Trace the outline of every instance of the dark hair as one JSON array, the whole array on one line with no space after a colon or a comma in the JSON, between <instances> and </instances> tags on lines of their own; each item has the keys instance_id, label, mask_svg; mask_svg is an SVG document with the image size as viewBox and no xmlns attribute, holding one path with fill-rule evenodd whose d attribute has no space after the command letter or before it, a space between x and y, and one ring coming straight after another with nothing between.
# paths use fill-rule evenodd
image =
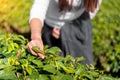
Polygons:
<instances>
[{"instance_id":1,"label":"dark hair","mask_svg":"<svg viewBox=\"0 0 120 80\"><path fill-rule=\"evenodd\" d=\"M84 0L84 4L86 11L87 11L90 12L88 11L94 12L95 8L96 9L98 2L98 0ZM73 9L72 8L72 6L73 0L71 0L71 3L69 5L69 0L59 0L59 5L60 11L69 10Z\"/></svg>"}]
</instances>

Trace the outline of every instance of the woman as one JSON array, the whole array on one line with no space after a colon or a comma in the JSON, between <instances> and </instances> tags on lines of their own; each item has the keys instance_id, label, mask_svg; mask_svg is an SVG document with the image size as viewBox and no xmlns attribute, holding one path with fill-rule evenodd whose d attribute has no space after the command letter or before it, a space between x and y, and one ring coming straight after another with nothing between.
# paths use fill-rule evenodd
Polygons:
<instances>
[{"instance_id":1,"label":"woman","mask_svg":"<svg viewBox=\"0 0 120 80\"><path fill-rule=\"evenodd\" d=\"M33 5L31 9L30 16L30 21L29 19L30 24L31 34L31 40L28 44L28 47L30 51L32 54L37 56L38 54L34 52L31 48L33 47L31 46L39 46L40 50L43 50L44 45L49 45L50 47L55 46L56 46L60 47L63 52L62 56L70 55L74 57L78 57L83 56L86 60L82 63L85 64L92 64L94 59L93 57L91 41L92 37L92 29L91 20L95 15L99 8L99 6L101 2L101 0L35 0ZM46 56L44 55L40 54L38 55L42 57L40 58L44 58Z\"/></svg>"}]
</instances>

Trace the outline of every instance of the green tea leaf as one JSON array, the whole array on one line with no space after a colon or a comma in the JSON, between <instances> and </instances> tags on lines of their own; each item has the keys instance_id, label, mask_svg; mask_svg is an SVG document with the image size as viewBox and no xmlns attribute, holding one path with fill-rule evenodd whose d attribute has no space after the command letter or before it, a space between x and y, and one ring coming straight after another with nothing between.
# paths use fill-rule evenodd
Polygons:
<instances>
[{"instance_id":1,"label":"green tea leaf","mask_svg":"<svg viewBox=\"0 0 120 80\"><path fill-rule=\"evenodd\" d=\"M44 70L51 73L55 74L57 71L55 66L49 64L44 66L43 65L43 70Z\"/></svg>"},{"instance_id":2,"label":"green tea leaf","mask_svg":"<svg viewBox=\"0 0 120 80\"><path fill-rule=\"evenodd\" d=\"M48 53L55 55L58 55L59 52L61 52L60 48L56 47L52 47L48 49L47 52Z\"/></svg>"},{"instance_id":3,"label":"green tea leaf","mask_svg":"<svg viewBox=\"0 0 120 80\"><path fill-rule=\"evenodd\" d=\"M43 65L43 63L39 60L32 60L33 63L39 67L42 67Z\"/></svg>"},{"instance_id":4,"label":"green tea leaf","mask_svg":"<svg viewBox=\"0 0 120 80\"><path fill-rule=\"evenodd\" d=\"M44 75L40 74L38 77L39 80L50 80L48 76L49 75Z\"/></svg>"},{"instance_id":5,"label":"green tea leaf","mask_svg":"<svg viewBox=\"0 0 120 80\"><path fill-rule=\"evenodd\" d=\"M33 46L32 49L34 51L37 53L40 53L45 54L44 51L40 50L38 46Z\"/></svg>"},{"instance_id":6,"label":"green tea leaf","mask_svg":"<svg viewBox=\"0 0 120 80\"><path fill-rule=\"evenodd\" d=\"M6 67L2 70L0 70L0 79L8 80L12 79L10 80L16 80L17 79L15 75L15 73L13 69L15 68L11 66L7 66L9 67Z\"/></svg>"}]
</instances>

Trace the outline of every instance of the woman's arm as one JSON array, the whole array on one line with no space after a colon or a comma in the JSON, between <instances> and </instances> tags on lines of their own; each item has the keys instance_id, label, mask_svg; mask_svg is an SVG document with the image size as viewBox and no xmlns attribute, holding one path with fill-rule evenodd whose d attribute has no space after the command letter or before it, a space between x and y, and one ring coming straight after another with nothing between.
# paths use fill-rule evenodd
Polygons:
<instances>
[{"instance_id":1,"label":"woman's arm","mask_svg":"<svg viewBox=\"0 0 120 80\"><path fill-rule=\"evenodd\" d=\"M33 18L37 18L41 20L42 24L43 25L45 17L48 7L50 0L34 0L34 2L30 11L30 16L29 23Z\"/></svg>"},{"instance_id":2,"label":"woman's arm","mask_svg":"<svg viewBox=\"0 0 120 80\"><path fill-rule=\"evenodd\" d=\"M38 56L42 58L46 57L45 56L45 55L39 53L35 53L32 49L33 46L38 46L40 50L43 50L43 43L41 37L42 23L40 20L41 19L35 18L33 18L30 22L31 36L31 40L28 44L28 48L31 53L36 56Z\"/></svg>"},{"instance_id":3,"label":"woman's arm","mask_svg":"<svg viewBox=\"0 0 120 80\"><path fill-rule=\"evenodd\" d=\"M35 39L40 38L41 34L41 31L44 21L48 6L50 0L34 0L34 2L31 9L30 14L30 19L29 20L31 32L31 39Z\"/></svg>"},{"instance_id":4,"label":"woman's arm","mask_svg":"<svg viewBox=\"0 0 120 80\"><path fill-rule=\"evenodd\" d=\"M41 36L41 32L43 25L46 13L48 6L50 0L35 0L31 9L30 13L30 17L29 21L31 33L31 40L28 44L29 51L34 55L39 56L42 58L44 58L44 55L42 54L35 53L32 49L33 46L38 46L40 50L43 50L43 45L44 47L43 42Z\"/></svg>"},{"instance_id":5,"label":"woman's arm","mask_svg":"<svg viewBox=\"0 0 120 80\"><path fill-rule=\"evenodd\" d=\"M41 23L40 19L36 18L33 18L30 22L31 35L31 40L40 39L41 39L41 35L42 25L42 21Z\"/></svg>"}]
</instances>

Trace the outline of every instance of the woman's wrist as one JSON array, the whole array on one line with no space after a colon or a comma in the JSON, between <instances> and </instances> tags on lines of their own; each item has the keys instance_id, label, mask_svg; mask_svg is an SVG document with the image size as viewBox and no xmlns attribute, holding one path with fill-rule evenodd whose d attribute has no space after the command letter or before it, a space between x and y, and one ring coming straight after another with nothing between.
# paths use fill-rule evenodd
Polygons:
<instances>
[{"instance_id":1,"label":"woman's wrist","mask_svg":"<svg viewBox=\"0 0 120 80\"><path fill-rule=\"evenodd\" d=\"M41 40L41 34L31 34L31 40Z\"/></svg>"}]
</instances>

